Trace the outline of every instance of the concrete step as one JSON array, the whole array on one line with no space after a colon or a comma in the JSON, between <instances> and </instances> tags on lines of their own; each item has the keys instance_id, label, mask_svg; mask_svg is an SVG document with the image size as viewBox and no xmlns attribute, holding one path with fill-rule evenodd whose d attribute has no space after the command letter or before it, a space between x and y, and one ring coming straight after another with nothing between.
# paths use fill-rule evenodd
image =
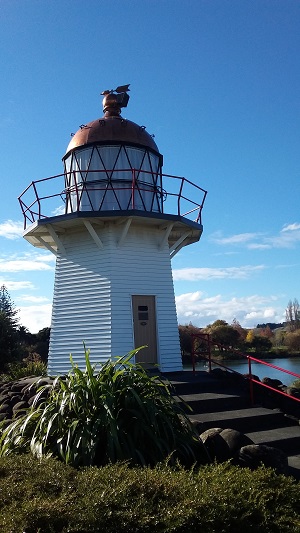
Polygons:
<instances>
[{"instance_id":1,"label":"concrete step","mask_svg":"<svg viewBox=\"0 0 300 533\"><path fill-rule=\"evenodd\" d=\"M212 410L204 412L199 410L188 415L191 419L203 422L207 428L218 427L225 429L226 428L232 428L244 433L252 431L255 432L264 431L282 427L286 428L296 426L295 421L285 416L280 412L275 410L271 410L261 407L255 407L251 408L246 408L229 410L215 411ZM296 425L299 429L299 436L300 434L300 427Z\"/></svg>"},{"instance_id":2,"label":"concrete step","mask_svg":"<svg viewBox=\"0 0 300 533\"><path fill-rule=\"evenodd\" d=\"M235 393L238 385L239 390L245 389L245 393L248 397L249 388L247 380L238 379L234 376L230 379L222 379L214 377L204 370L195 375L187 372L182 374L182 379L177 376L168 375L168 379L172 384L178 395L180 396L188 394L197 394L201 392L214 392L225 393L231 391Z\"/></svg>"},{"instance_id":3,"label":"concrete step","mask_svg":"<svg viewBox=\"0 0 300 533\"><path fill-rule=\"evenodd\" d=\"M184 401L182 406L184 407L184 403L188 404L192 409L194 413L213 413L217 411L222 411L226 410L230 411L238 408L249 407L249 401L248 399L237 394L230 393L208 392L201 392L197 394L184 394L180 395L180 399ZM189 414L189 411L186 412Z\"/></svg>"},{"instance_id":4,"label":"concrete step","mask_svg":"<svg viewBox=\"0 0 300 533\"><path fill-rule=\"evenodd\" d=\"M196 375L191 374L187 376L185 373L171 381L182 402L187 403L194 411L185 410L190 419L200 421L206 429L215 427L235 429L245 434L256 444L263 444L280 449L287 454L291 473L295 478L300 479L300 425L296 417L286 416L280 409L271 409L266 407L250 405L249 389L243 380L238 380L234 383L230 380L215 379L206 372L201 372Z\"/></svg>"},{"instance_id":5,"label":"concrete step","mask_svg":"<svg viewBox=\"0 0 300 533\"><path fill-rule=\"evenodd\" d=\"M283 451L289 455L287 456L293 456L300 453L300 426L284 427L277 427L273 429L269 429L264 431L251 431L246 433L252 441L256 444L263 444L277 448L281 449Z\"/></svg>"}]
</instances>

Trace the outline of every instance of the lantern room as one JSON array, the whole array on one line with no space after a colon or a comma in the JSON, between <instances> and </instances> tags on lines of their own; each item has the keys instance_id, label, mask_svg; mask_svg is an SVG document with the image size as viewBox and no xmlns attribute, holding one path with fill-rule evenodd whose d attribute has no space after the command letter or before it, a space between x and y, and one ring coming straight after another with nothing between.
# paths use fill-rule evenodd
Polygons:
<instances>
[{"instance_id":1,"label":"lantern room","mask_svg":"<svg viewBox=\"0 0 300 533\"><path fill-rule=\"evenodd\" d=\"M112 91L104 91L103 108L105 114L102 118L81 126L70 142L63 160L65 169L67 197L66 202L66 213L77 211L102 211L134 209L159 213L163 211L162 166L162 158L153 139L145 130L145 126L139 126L133 122L121 117L121 108L127 105L130 96L123 89L129 90L128 85L118 88L116 94Z\"/></svg>"}]
</instances>

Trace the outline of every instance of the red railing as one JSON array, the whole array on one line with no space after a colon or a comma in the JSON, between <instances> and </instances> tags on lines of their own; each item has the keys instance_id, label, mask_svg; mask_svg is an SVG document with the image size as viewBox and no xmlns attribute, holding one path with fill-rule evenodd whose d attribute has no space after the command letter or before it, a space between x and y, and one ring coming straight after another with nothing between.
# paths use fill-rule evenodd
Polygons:
<instances>
[{"instance_id":1,"label":"red railing","mask_svg":"<svg viewBox=\"0 0 300 533\"><path fill-rule=\"evenodd\" d=\"M220 351L224 350L224 346L211 341L209 334L192 334L192 365L194 375L196 370L196 359L200 358L208 362L210 373L212 369L212 364L219 366L234 374L236 374L249 381L249 390L251 403L254 404L254 392L253 383L300 403L300 398L293 396L255 379L252 372L252 362L264 365L276 370L300 379L300 375L291 371L243 353L237 350L231 349L230 351L240 357L248 361L248 374L244 375L212 358L211 347L217 347Z\"/></svg>"},{"instance_id":2,"label":"red railing","mask_svg":"<svg viewBox=\"0 0 300 533\"><path fill-rule=\"evenodd\" d=\"M97 192L104 195L111 190L116 201L113 210L122 210L118 201L121 190L131 194L130 206L125 209L136 209L177 215L191 219L200 224L203 206L207 195L207 191L183 177L174 176L166 174L155 174L146 170L124 169L116 170L90 170L74 171L45 178L31 182L18 198L24 218L24 228L40 219L82 210L81 203L83 194L91 195ZM156 197L157 209L151 209L146 205L137 207L137 196L143 205L143 196L152 194ZM90 211L105 211L104 203L95 209L91 201ZM147 180L141 181L137 176L142 174ZM128 174L128 179L124 180L124 173ZM107 178L110 172L113 177ZM149 183L146 175L150 175ZM163 187L155 183L163 183ZM115 179L119 175L121 179Z\"/></svg>"}]
</instances>

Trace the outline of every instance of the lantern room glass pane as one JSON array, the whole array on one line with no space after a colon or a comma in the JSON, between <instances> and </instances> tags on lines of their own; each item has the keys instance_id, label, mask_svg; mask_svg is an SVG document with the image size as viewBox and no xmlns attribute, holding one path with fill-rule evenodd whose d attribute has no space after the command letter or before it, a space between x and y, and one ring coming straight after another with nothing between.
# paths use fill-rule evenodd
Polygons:
<instances>
[{"instance_id":1,"label":"lantern room glass pane","mask_svg":"<svg viewBox=\"0 0 300 533\"><path fill-rule=\"evenodd\" d=\"M65 161L66 182L67 196L67 212L72 212L78 210L83 211L124 210L133 209L162 212L162 192L159 156L148 152L148 150L130 146L110 146L102 145L74 151Z\"/></svg>"}]
</instances>

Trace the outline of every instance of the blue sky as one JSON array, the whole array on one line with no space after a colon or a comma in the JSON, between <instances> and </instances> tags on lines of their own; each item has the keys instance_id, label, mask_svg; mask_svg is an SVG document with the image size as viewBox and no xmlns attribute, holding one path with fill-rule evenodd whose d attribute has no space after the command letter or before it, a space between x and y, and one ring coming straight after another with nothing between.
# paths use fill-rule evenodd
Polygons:
<instances>
[{"instance_id":1,"label":"blue sky","mask_svg":"<svg viewBox=\"0 0 300 533\"><path fill-rule=\"evenodd\" d=\"M34 332L50 324L55 262L52 255L34 248L22 238L22 216L17 198L31 181L62 173L62 159L72 133L81 125L102 116L100 91L130 82L130 103L123 116L148 128L164 157L164 172L188 178L208 191L203 217L204 232L200 242L185 248L172 260L179 322L204 326L220 317L230 323L235 317L244 326L250 328L261 322L281 322L289 299L300 298L299 270L300 262L300 154L299 145L300 123L300 2L296 0L129 0L110 2L99 0L0 0L0 84L1 186L0 235L0 283L6 285L20 313L21 323Z\"/></svg>"}]
</instances>

